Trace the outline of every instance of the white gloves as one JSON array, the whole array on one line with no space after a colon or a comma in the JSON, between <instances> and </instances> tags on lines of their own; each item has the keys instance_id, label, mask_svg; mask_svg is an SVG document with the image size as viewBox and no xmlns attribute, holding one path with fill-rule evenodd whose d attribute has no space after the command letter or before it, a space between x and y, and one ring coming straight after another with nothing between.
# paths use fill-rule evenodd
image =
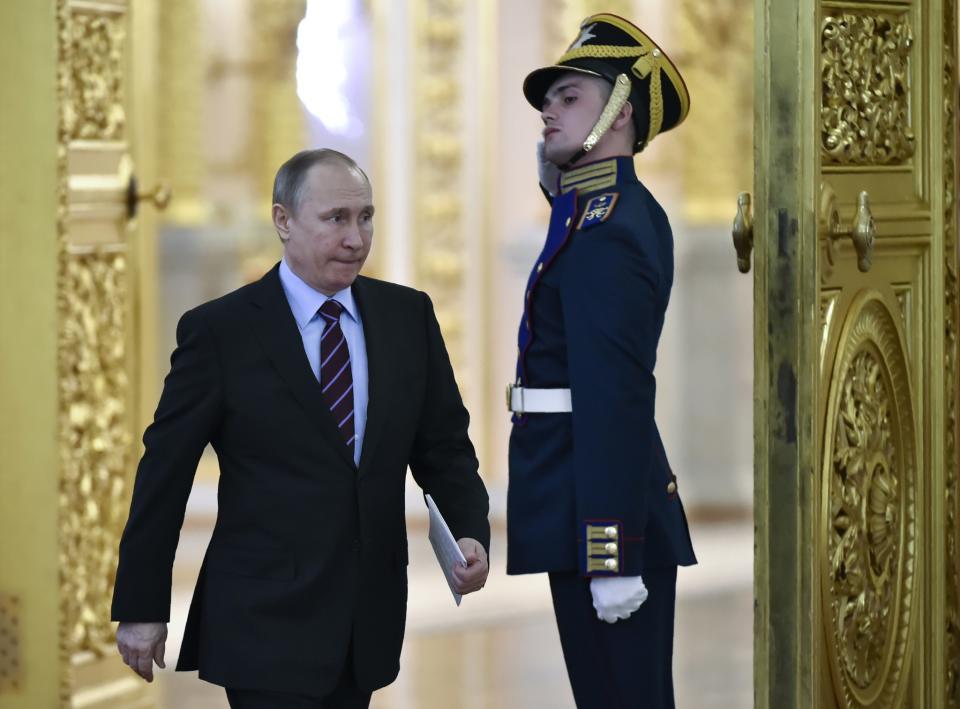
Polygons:
<instances>
[{"instance_id":1,"label":"white gloves","mask_svg":"<svg viewBox=\"0 0 960 709\"><path fill-rule=\"evenodd\" d=\"M540 140L537 144L537 151L538 171L540 184L544 187L551 196L556 196L560 173L560 169L544 157L544 141Z\"/></svg>"},{"instance_id":2,"label":"white gloves","mask_svg":"<svg viewBox=\"0 0 960 709\"><path fill-rule=\"evenodd\" d=\"M642 605L649 595L640 575L632 577L595 577L591 579L590 587L594 606L597 612L598 618L608 623L614 623L620 619L626 619Z\"/></svg>"}]
</instances>

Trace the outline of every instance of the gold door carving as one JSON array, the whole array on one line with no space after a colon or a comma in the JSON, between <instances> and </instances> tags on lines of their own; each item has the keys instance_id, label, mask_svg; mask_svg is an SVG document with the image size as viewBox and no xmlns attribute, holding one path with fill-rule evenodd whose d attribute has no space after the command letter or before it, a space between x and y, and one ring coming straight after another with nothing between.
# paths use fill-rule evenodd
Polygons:
<instances>
[{"instance_id":1,"label":"gold door carving","mask_svg":"<svg viewBox=\"0 0 960 709\"><path fill-rule=\"evenodd\" d=\"M799 0L756 5L764 47L757 47L756 256L757 469L757 706L839 708L960 707L960 540L957 485L958 305L956 183L956 0L920 0L874 3L839 0ZM797 533L796 544L782 541Z\"/></svg>"},{"instance_id":2,"label":"gold door carving","mask_svg":"<svg viewBox=\"0 0 960 709\"><path fill-rule=\"evenodd\" d=\"M905 352L895 317L876 293L863 293L849 310L840 345L842 353L836 360L828 402L824 460L822 588L826 628L830 638L829 655L831 673L841 706L899 706L906 687L903 670L909 659L913 609L917 461L912 397Z\"/></svg>"},{"instance_id":3,"label":"gold door carving","mask_svg":"<svg viewBox=\"0 0 960 709\"><path fill-rule=\"evenodd\" d=\"M850 12L827 15L823 20L821 33L823 98L821 115L824 164L851 165L903 164L912 157L914 150L909 101L910 57L914 39L906 13Z\"/></svg>"}]
</instances>

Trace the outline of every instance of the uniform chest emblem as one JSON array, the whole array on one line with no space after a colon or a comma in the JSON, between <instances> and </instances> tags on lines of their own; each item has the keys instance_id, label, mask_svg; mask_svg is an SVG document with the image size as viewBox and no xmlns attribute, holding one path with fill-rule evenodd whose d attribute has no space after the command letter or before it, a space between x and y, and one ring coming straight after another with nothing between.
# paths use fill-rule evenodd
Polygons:
<instances>
[{"instance_id":1,"label":"uniform chest emblem","mask_svg":"<svg viewBox=\"0 0 960 709\"><path fill-rule=\"evenodd\" d=\"M611 215L619 197L618 193L606 193L601 195L591 198L586 205L579 223L578 229L587 229L595 226L607 220Z\"/></svg>"}]
</instances>

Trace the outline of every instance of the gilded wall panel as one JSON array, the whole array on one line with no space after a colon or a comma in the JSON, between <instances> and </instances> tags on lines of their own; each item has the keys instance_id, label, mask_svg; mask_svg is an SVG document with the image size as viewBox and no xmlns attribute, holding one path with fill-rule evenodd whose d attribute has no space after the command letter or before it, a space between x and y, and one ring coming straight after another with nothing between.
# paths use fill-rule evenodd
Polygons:
<instances>
[{"instance_id":1,"label":"gilded wall panel","mask_svg":"<svg viewBox=\"0 0 960 709\"><path fill-rule=\"evenodd\" d=\"M945 295L944 352L945 448L944 452L946 537L945 553L946 623L946 693L949 707L960 707L960 513L960 498L958 494L957 399L960 388L957 365L958 351L958 306L960 308L957 253L956 172L957 88L956 58L957 47L956 0L945 0L943 21L944 67L943 71L944 121L943 147L944 165L944 291Z\"/></svg>"},{"instance_id":2,"label":"gilded wall panel","mask_svg":"<svg viewBox=\"0 0 960 709\"><path fill-rule=\"evenodd\" d=\"M124 56L123 49L125 36L124 16L119 14L103 14L79 11L71 13L69 23L61 26L70 59L66 72L61 76L64 83L63 126L68 139L101 140L117 140L123 136L126 122L122 82Z\"/></svg>"},{"instance_id":3,"label":"gilded wall panel","mask_svg":"<svg viewBox=\"0 0 960 709\"><path fill-rule=\"evenodd\" d=\"M58 102L60 106L58 162L58 219L59 269L57 291L58 315L59 496L58 500L61 658L65 668L81 653L88 652L98 656L114 644L110 608L119 539L127 511L132 450L132 424L129 344L131 335L128 260L121 242L80 249L69 247L71 224L68 211L69 149L73 140L123 140L125 129L124 100L126 17L122 7L75 10L64 0L58 0ZM101 228L118 242L126 238L125 228L112 219L104 221ZM62 673L61 696L66 704L73 690L69 672ZM123 204L126 196L117 190L116 203Z\"/></svg>"},{"instance_id":4,"label":"gilded wall panel","mask_svg":"<svg viewBox=\"0 0 960 709\"><path fill-rule=\"evenodd\" d=\"M879 295L868 293L856 297L842 331L828 402L824 460L821 529L822 592L827 650L836 698L842 707L900 707L906 687L914 617L917 456L909 368L894 316Z\"/></svg>"},{"instance_id":5,"label":"gilded wall panel","mask_svg":"<svg viewBox=\"0 0 960 709\"><path fill-rule=\"evenodd\" d=\"M60 298L59 394L62 420L60 430L61 472L60 499L60 567L65 638L70 656L84 650L99 654L114 641L110 613L113 578L117 563L118 543L126 517L129 494L128 483L131 466L132 441L128 365L128 304L127 259L124 253L101 249L88 253L64 254Z\"/></svg>"},{"instance_id":6,"label":"gilded wall panel","mask_svg":"<svg viewBox=\"0 0 960 709\"><path fill-rule=\"evenodd\" d=\"M463 315L465 311L462 177L464 145L461 82L465 14L462 0L424 0L420 5L415 44L418 48L416 56L415 104L418 110L415 125L415 205L414 209L415 239L415 269L417 285L430 293L455 369L463 362Z\"/></svg>"},{"instance_id":7,"label":"gilded wall panel","mask_svg":"<svg viewBox=\"0 0 960 709\"><path fill-rule=\"evenodd\" d=\"M914 154L915 142L910 111L910 62L914 36L907 12L891 13L870 10L839 12L824 16L821 27L822 104L821 109L821 151L824 165L899 165L908 163Z\"/></svg>"}]
</instances>

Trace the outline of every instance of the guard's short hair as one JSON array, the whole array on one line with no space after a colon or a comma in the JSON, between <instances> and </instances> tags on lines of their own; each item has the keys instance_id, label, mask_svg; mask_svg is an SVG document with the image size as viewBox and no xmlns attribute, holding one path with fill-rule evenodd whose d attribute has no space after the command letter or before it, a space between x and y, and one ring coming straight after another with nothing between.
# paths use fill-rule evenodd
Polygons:
<instances>
[{"instance_id":1,"label":"guard's short hair","mask_svg":"<svg viewBox=\"0 0 960 709\"><path fill-rule=\"evenodd\" d=\"M366 174L352 158L345 154L335 150L326 148L300 151L285 162L279 169L275 177L273 189L272 203L281 205L293 214L297 213L302 203L306 175L311 167L318 164L329 164L338 163L361 174L369 186L369 179Z\"/></svg>"}]
</instances>

